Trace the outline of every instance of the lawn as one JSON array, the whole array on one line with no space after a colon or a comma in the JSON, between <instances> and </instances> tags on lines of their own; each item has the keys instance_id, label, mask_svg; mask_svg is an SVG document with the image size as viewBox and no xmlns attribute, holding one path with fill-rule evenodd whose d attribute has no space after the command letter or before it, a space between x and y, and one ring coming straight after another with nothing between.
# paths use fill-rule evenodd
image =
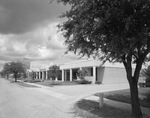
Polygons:
<instances>
[{"instance_id":1,"label":"lawn","mask_svg":"<svg viewBox=\"0 0 150 118\"><path fill-rule=\"evenodd\" d=\"M24 87L38 87L36 86L27 84L24 82L19 81L15 82L13 79L9 79L10 82L13 83L20 85Z\"/></svg>"},{"instance_id":2,"label":"lawn","mask_svg":"<svg viewBox=\"0 0 150 118\"><path fill-rule=\"evenodd\" d=\"M56 81L52 80L54 81L49 80L45 80L43 81L38 79L32 80L34 79L25 79L24 82L34 83L42 85L52 87L53 86L62 85L60 86L65 85L63 86L69 85L73 85L86 84L90 84L92 83L86 80L70 81Z\"/></svg>"},{"instance_id":3,"label":"lawn","mask_svg":"<svg viewBox=\"0 0 150 118\"><path fill-rule=\"evenodd\" d=\"M42 82L36 82L36 84L38 84L46 86L50 86L51 88L51 86L62 85L78 85L78 83L73 81L55 81L45 80Z\"/></svg>"},{"instance_id":4,"label":"lawn","mask_svg":"<svg viewBox=\"0 0 150 118\"><path fill-rule=\"evenodd\" d=\"M104 103L103 109L102 107L100 110L99 105L99 103L95 101L90 100L86 100L84 99L82 100L77 102L74 107L73 110L73 115L74 113L76 117L77 116L84 118L132 118L131 111L125 110L124 110L110 106L109 106Z\"/></svg>"},{"instance_id":5,"label":"lawn","mask_svg":"<svg viewBox=\"0 0 150 118\"><path fill-rule=\"evenodd\" d=\"M110 106L104 102L104 105L100 110L98 101L95 101L83 99L79 101L74 105L73 112L76 115L74 116L79 116L85 118L132 118L132 115L131 110L120 109L114 106ZM105 98L117 101L125 102L126 103L130 103L130 92L127 88L126 90L122 90L110 92L103 93ZM139 88L139 95L141 106L147 107L150 108L150 88ZM149 116L143 116L146 118ZM96 96L100 94L98 93L97 93Z\"/></svg>"},{"instance_id":6,"label":"lawn","mask_svg":"<svg viewBox=\"0 0 150 118\"><path fill-rule=\"evenodd\" d=\"M108 99L114 100L127 103L131 103L130 100L130 90L128 89L126 90L121 90L112 92L108 92L104 93L104 97ZM150 108L150 87L146 87L148 88L139 88L139 97L141 106Z\"/></svg>"}]
</instances>

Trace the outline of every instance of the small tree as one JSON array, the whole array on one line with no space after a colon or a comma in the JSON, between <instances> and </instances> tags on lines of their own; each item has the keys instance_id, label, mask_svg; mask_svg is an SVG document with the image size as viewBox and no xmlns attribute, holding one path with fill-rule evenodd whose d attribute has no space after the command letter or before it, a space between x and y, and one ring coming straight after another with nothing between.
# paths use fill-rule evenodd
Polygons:
<instances>
[{"instance_id":1,"label":"small tree","mask_svg":"<svg viewBox=\"0 0 150 118\"><path fill-rule=\"evenodd\" d=\"M9 64L7 63L5 63L3 67L3 70L1 72L3 77L7 76L6 77L8 80L9 77L9 72L10 74L9 69Z\"/></svg>"},{"instance_id":2,"label":"small tree","mask_svg":"<svg viewBox=\"0 0 150 118\"><path fill-rule=\"evenodd\" d=\"M29 76L32 77L30 78L34 80L36 77L36 73L33 71L32 70L29 74Z\"/></svg>"},{"instance_id":3,"label":"small tree","mask_svg":"<svg viewBox=\"0 0 150 118\"><path fill-rule=\"evenodd\" d=\"M81 79L84 80L86 75L87 77L89 74L88 70L86 68L82 68L82 71L80 68L77 72L77 76Z\"/></svg>"},{"instance_id":4,"label":"small tree","mask_svg":"<svg viewBox=\"0 0 150 118\"><path fill-rule=\"evenodd\" d=\"M140 72L141 76L147 77L146 78L146 84L145 82L146 86L150 86L150 64L146 69L142 69L141 74Z\"/></svg>"},{"instance_id":5,"label":"small tree","mask_svg":"<svg viewBox=\"0 0 150 118\"><path fill-rule=\"evenodd\" d=\"M9 62L11 63L6 63L7 66L6 67L4 65L4 68L6 68L6 70L7 70L9 74L13 74L14 78L15 78L15 82L17 82L17 78L18 78L24 74L25 73L25 69L23 64L19 62Z\"/></svg>"},{"instance_id":6,"label":"small tree","mask_svg":"<svg viewBox=\"0 0 150 118\"><path fill-rule=\"evenodd\" d=\"M68 46L68 51L73 51L80 54L90 56L96 55L94 56L99 59L104 61L117 62L123 63L125 67L127 75L127 79L129 83L130 87L131 99L132 111L134 118L141 118L142 114L139 101L137 83L139 78L139 74L142 66L147 56L150 52L150 0L55 0L55 1L70 5L70 9L65 13L61 17L69 19L67 21L59 25L60 28L63 32L64 37L66 38L65 42ZM132 63L136 64L135 70L132 76Z\"/></svg>"},{"instance_id":7,"label":"small tree","mask_svg":"<svg viewBox=\"0 0 150 118\"><path fill-rule=\"evenodd\" d=\"M59 77L61 73L59 67L60 66L54 65L50 67L49 68L49 77L53 79L53 80Z\"/></svg>"}]
</instances>

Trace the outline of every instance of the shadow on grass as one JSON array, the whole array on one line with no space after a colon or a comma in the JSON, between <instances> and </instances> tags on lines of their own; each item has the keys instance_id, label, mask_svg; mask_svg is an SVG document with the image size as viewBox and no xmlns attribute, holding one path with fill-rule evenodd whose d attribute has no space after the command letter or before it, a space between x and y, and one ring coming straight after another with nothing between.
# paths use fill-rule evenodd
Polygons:
<instances>
[{"instance_id":1,"label":"shadow on grass","mask_svg":"<svg viewBox=\"0 0 150 118\"><path fill-rule=\"evenodd\" d=\"M131 104L130 90L128 89L124 90L121 90L109 92L104 93L104 97L111 100L122 102ZM150 108L150 88L148 87L146 88L139 88L139 95L140 105L144 107ZM95 96L99 96L99 93L96 93Z\"/></svg>"},{"instance_id":2,"label":"shadow on grass","mask_svg":"<svg viewBox=\"0 0 150 118\"><path fill-rule=\"evenodd\" d=\"M77 102L74 107L73 109L73 113L75 116L79 116L85 118L132 118L131 112L126 110L122 110L111 106L109 106L105 104L104 104L103 108L100 109L99 107L99 103L95 101L90 100L86 100L84 99L82 100Z\"/></svg>"},{"instance_id":3,"label":"shadow on grass","mask_svg":"<svg viewBox=\"0 0 150 118\"><path fill-rule=\"evenodd\" d=\"M111 100L118 101L131 104L131 99L129 95L115 94L113 95L107 95L105 96L106 98ZM139 98L140 102L140 105L144 107L150 108L150 92L149 94L145 94L145 97L143 98Z\"/></svg>"}]
</instances>

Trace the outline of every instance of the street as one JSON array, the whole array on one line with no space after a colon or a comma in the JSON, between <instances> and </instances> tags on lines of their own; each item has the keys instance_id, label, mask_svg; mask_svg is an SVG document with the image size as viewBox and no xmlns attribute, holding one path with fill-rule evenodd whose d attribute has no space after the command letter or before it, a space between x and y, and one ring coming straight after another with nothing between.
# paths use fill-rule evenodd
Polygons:
<instances>
[{"instance_id":1,"label":"street","mask_svg":"<svg viewBox=\"0 0 150 118\"><path fill-rule=\"evenodd\" d=\"M11 82L4 79L0 79L0 118L71 118L73 114L71 114L64 112L61 108L61 104L62 104L60 100L56 98L50 96L41 92L38 92L37 90L33 90L38 88L35 88L23 87L19 85L18 85L15 83L11 83ZM57 102L57 108L55 105ZM59 106L60 104L60 108L59 110Z\"/></svg>"}]
</instances>

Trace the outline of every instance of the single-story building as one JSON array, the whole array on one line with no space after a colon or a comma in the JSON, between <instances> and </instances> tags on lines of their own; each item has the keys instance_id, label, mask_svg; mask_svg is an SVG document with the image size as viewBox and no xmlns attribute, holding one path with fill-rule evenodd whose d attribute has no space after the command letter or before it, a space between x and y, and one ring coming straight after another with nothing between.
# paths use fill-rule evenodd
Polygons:
<instances>
[{"instance_id":1,"label":"single-story building","mask_svg":"<svg viewBox=\"0 0 150 118\"><path fill-rule=\"evenodd\" d=\"M102 62L98 60L80 60L82 61L70 62L72 63L67 63L60 65L60 69L62 70L62 81L71 81L76 80L78 79L77 75L77 71L80 69L86 68L87 71L88 69L89 76L88 76L84 78L93 82L91 83L99 82L103 84L107 84L120 83L127 83L126 72L124 67L122 63L110 63L106 62L105 64L102 64Z\"/></svg>"}]
</instances>

